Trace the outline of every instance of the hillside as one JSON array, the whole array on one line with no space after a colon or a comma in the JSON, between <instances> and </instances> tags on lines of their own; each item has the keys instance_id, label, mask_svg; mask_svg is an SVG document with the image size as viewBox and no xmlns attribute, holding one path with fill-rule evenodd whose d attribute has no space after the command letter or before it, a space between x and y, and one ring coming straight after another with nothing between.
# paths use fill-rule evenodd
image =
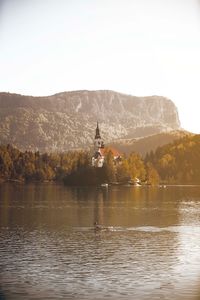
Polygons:
<instances>
[{"instance_id":1,"label":"hillside","mask_svg":"<svg viewBox=\"0 0 200 300\"><path fill-rule=\"evenodd\" d=\"M39 97L25 96L7 93L0 93L0 144L11 144L22 150L56 151L64 151L81 148L89 148L93 143L94 133L97 119L99 121L102 137L107 143L113 140L124 138L136 138L173 130L179 130L180 124L177 109L171 100L160 96L138 97L126 95L111 91L77 91L73 92L65 92L46 97Z\"/></svg>"},{"instance_id":2,"label":"hillside","mask_svg":"<svg viewBox=\"0 0 200 300\"><path fill-rule=\"evenodd\" d=\"M132 152L134 152L138 153L144 157L148 152L153 151L154 151L159 147L172 142L176 140L189 135L189 136L193 135L193 134L183 130L175 130L177 131L164 132L156 134L141 138L129 139L118 139L118 140L111 143L110 144L111 146L115 148L122 153L124 153L128 155Z\"/></svg>"},{"instance_id":3,"label":"hillside","mask_svg":"<svg viewBox=\"0 0 200 300\"><path fill-rule=\"evenodd\" d=\"M149 162L152 164L157 171L162 181L167 183L196 184L200 185L200 135L194 135L192 136L187 136L181 139L177 140L172 143L168 144L157 149L154 153L150 153L146 158L146 163Z\"/></svg>"}]
</instances>

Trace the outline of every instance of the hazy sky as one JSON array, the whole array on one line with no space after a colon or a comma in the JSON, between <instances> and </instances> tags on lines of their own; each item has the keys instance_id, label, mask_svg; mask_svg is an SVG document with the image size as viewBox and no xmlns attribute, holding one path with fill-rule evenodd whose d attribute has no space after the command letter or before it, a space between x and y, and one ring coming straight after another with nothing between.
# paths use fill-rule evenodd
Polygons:
<instances>
[{"instance_id":1,"label":"hazy sky","mask_svg":"<svg viewBox=\"0 0 200 300\"><path fill-rule=\"evenodd\" d=\"M48 95L64 91L86 89L90 90L107 89L138 96L155 95L161 95L172 99L178 109L181 122L183 128L200 134L200 0L0 0L0 91L12 92L33 95Z\"/></svg>"}]
</instances>

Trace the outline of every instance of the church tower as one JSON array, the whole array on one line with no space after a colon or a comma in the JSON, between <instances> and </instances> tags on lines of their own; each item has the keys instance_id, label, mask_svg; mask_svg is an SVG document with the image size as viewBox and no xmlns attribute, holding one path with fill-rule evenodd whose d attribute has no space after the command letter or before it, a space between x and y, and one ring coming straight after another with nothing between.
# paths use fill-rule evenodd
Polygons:
<instances>
[{"instance_id":1,"label":"church tower","mask_svg":"<svg viewBox=\"0 0 200 300\"><path fill-rule=\"evenodd\" d=\"M97 121L96 134L95 132L94 145L94 154L92 158L92 165L96 167L102 167L104 162L104 143L101 137L98 123Z\"/></svg>"},{"instance_id":2,"label":"church tower","mask_svg":"<svg viewBox=\"0 0 200 300\"><path fill-rule=\"evenodd\" d=\"M102 139L101 140L100 132L98 124L98 121L97 123L96 132L94 142L94 152L98 152L99 150L99 148L104 148L104 143Z\"/></svg>"}]
</instances>

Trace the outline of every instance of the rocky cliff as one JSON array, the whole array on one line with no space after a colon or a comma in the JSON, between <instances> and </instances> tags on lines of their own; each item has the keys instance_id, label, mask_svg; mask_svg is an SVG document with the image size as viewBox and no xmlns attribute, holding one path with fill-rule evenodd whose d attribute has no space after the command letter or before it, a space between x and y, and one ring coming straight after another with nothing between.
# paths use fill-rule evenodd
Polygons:
<instances>
[{"instance_id":1,"label":"rocky cliff","mask_svg":"<svg viewBox=\"0 0 200 300\"><path fill-rule=\"evenodd\" d=\"M121 138L133 138L142 137L172 130L176 130L180 128L180 124L177 110L173 102L166 98L158 96L138 97L123 94L111 91L85 91L65 92L46 97L39 97L25 96L7 93L0 93L0 143L5 144L10 143L22 150L61 151L89 147L93 142L97 119L100 125L101 134L106 143Z\"/></svg>"}]
</instances>

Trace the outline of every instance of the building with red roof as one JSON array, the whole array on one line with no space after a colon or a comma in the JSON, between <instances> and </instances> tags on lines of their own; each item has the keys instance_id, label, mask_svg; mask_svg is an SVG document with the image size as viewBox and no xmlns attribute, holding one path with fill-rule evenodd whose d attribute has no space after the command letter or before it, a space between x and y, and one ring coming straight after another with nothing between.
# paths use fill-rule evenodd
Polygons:
<instances>
[{"instance_id":1,"label":"building with red roof","mask_svg":"<svg viewBox=\"0 0 200 300\"><path fill-rule=\"evenodd\" d=\"M116 159L120 157L121 157L121 153L116 149L112 147L103 147L105 148L100 148L99 151L102 157L103 155L105 158L106 153L111 152L113 156L114 159Z\"/></svg>"},{"instance_id":2,"label":"building with red roof","mask_svg":"<svg viewBox=\"0 0 200 300\"><path fill-rule=\"evenodd\" d=\"M112 153L114 161L117 162L117 161L121 161L121 154L119 151L112 147L105 147L104 143L101 137L99 127L97 121L96 134L95 132L94 147L94 154L92 158L92 165L95 167L103 167L104 162L106 155L110 152Z\"/></svg>"}]
</instances>

